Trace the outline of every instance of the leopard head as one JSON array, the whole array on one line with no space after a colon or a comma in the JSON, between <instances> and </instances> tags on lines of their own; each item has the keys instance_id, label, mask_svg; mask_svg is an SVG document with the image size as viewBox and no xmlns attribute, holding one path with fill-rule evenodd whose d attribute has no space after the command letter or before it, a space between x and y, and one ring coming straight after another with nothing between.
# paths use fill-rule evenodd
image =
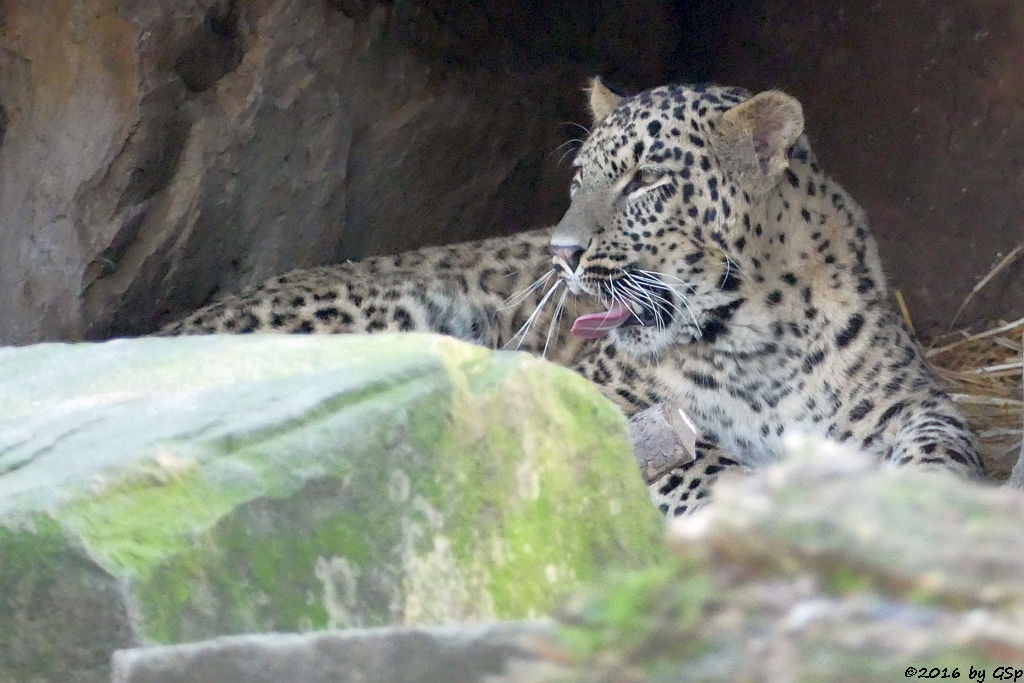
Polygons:
<instances>
[{"instance_id":1,"label":"leopard head","mask_svg":"<svg viewBox=\"0 0 1024 683\"><path fill-rule=\"evenodd\" d=\"M764 212L765 197L780 180L789 163L788 151L803 131L803 113L796 99L775 90L752 96L738 88L673 85L658 88L621 99L595 78L590 89L590 106L595 126L575 157L570 206L553 232L551 247L554 267L571 292L597 297L605 311L577 317L572 332L582 339L611 335L622 350L637 355L656 354L673 345L713 340L727 316L743 304L743 271L733 245L751 230L755 218Z\"/></svg>"}]
</instances>

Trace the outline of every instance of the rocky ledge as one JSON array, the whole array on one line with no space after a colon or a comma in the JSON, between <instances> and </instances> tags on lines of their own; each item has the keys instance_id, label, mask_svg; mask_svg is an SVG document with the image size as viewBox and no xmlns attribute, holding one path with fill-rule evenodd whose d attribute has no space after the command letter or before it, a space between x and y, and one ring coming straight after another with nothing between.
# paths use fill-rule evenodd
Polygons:
<instances>
[{"instance_id":1,"label":"rocky ledge","mask_svg":"<svg viewBox=\"0 0 1024 683\"><path fill-rule=\"evenodd\" d=\"M0 350L0 653L0 680L107 681L110 655L116 648L200 640L228 634L337 629L537 617L548 614L571 589L608 564L643 566L658 556L662 524L648 497L631 452L625 418L590 383L564 369L520 353L496 353L441 337L419 335L332 337L265 336L130 340Z\"/></svg>"}]
</instances>

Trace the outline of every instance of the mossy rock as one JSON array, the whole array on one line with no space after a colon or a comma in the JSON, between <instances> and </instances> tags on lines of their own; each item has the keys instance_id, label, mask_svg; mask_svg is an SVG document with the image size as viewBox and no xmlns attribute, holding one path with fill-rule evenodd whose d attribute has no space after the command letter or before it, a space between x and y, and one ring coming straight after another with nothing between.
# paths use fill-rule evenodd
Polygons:
<instances>
[{"instance_id":1,"label":"mossy rock","mask_svg":"<svg viewBox=\"0 0 1024 683\"><path fill-rule=\"evenodd\" d=\"M1012 658L1024 650L1024 525L1024 498L1020 492L969 481L947 473L898 468L831 443L812 438L791 440L789 458L746 477L722 476L710 504L693 515L673 521L667 534L672 550L665 563L639 570L614 572L575 597L564 610L564 622L556 673L534 664L517 673L514 681L621 681L853 681L934 678L980 679L980 675L1013 677L1022 666Z\"/></svg>"},{"instance_id":2,"label":"mossy rock","mask_svg":"<svg viewBox=\"0 0 1024 683\"><path fill-rule=\"evenodd\" d=\"M440 336L265 336L130 340L0 350L0 652L0 680L101 680L108 675L108 655L115 647L196 640L223 634L533 617L547 613L567 591L606 565L642 567L659 555L661 525L632 458L624 417L590 383L566 370L525 354L493 352Z\"/></svg>"}]
</instances>

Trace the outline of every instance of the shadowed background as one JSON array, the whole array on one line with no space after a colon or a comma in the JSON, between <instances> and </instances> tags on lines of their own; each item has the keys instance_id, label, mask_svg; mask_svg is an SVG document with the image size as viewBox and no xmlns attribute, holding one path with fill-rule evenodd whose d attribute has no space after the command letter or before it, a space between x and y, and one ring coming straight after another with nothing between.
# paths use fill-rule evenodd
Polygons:
<instances>
[{"instance_id":1,"label":"shadowed background","mask_svg":"<svg viewBox=\"0 0 1024 683\"><path fill-rule=\"evenodd\" d=\"M0 0L0 344L137 335L225 293L285 270L433 244L503 234L554 223L567 204L569 170L559 145L583 133L574 123L588 124L581 87L594 72L627 94L666 82L715 81L757 89L782 88L802 100L812 143L825 167L868 209L892 283L903 291L919 333L928 336L944 331L964 296L997 260L1024 240L1024 71L1024 8L1013 0L834 4L730 0L564 3L449 0L255 0L245 3L222 0L89 0L34 3ZM999 274L966 309L960 322L980 324L1024 314L1024 270L1018 265Z\"/></svg>"}]
</instances>

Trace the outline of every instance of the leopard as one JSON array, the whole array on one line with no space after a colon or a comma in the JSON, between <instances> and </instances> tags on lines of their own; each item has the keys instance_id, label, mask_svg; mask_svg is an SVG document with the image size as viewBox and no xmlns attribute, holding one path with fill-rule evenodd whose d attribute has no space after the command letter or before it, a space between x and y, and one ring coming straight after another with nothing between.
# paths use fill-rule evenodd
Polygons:
<instances>
[{"instance_id":1,"label":"leopard","mask_svg":"<svg viewBox=\"0 0 1024 683\"><path fill-rule=\"evenodd\" d=\"M942 390L891 298L876 242L862 207L821 168L809 145L801 102L778 89L759 92L719 85L665 85L622 97L595 77L587 88L592 127L574 150L568 207L557 225L516 234L289 272L224 298L164 327L159 334L433 332L496 348L513 348L547 356L590 379L630 417L654 406L678 406L697 427L692 451L674 467L647 482L652 500L667 517L692 513L710 500L714 483L725 471L751 473L786 456L788 439L795 435L818 437L848 445L895 465L945 470L972 480L985 476L972 433L952 399Z\"/></svg>"}]
</instances>

